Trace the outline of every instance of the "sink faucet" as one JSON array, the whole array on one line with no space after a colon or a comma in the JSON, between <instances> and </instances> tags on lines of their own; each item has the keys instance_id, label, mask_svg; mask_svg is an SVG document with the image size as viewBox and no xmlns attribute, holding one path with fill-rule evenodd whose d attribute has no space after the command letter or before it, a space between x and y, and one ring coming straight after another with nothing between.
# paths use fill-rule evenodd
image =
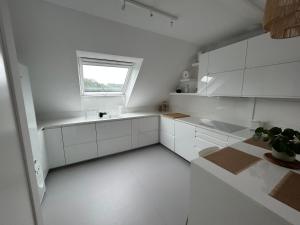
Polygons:
<instances>
[{"instance_id":1,"label":"sink faucet","mask_svg":"<svg viewBox=\"0 0 300 225\"><path fill-rule=\"evenodd\" d=\"M107 115L107 112L99 112L99 117L101 118L105 115Z\"/></svg>"}]
</instances>

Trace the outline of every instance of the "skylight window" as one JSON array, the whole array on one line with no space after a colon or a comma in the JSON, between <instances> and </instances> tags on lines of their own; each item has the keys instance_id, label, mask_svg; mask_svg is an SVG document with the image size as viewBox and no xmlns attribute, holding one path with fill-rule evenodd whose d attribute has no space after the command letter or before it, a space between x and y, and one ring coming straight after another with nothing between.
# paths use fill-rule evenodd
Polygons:
<instances>
[{"instance_id":1,"label":"skylight window","mask_svg":"<svg viewBox=\"0 0 300 225\"><path fill-rule=\"evenodd\" d=\"M124 95L127 87L128 81L131 75L134 64L130 62L116 61L109 59L100 59L79 57L79 73L81 90L81 94L86 96L109 95Z\"/></svg>"},{"instance_id":2,"label":"skylight window","mask_svg":"<svg viewBox=\"0 0 300 225\"><path fill-rule=\"evenodd\" d=\"M82 97L95 96L120 96L124 97L125 101L125 105L127 105L129 101L131 95L141 68L143 60L142 58L136 58L124 56L113 55L91 52L80 51L76 51L77 58L78 64L79 82L80 86L80 93Z\"/></svg>"}]
</instances>

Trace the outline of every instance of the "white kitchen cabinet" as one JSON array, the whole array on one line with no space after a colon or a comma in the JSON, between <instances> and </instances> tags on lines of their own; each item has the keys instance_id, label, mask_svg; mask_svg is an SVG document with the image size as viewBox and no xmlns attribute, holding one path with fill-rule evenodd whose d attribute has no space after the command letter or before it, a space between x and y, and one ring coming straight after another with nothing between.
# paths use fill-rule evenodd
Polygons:
<instances>
[{"instance_id":1,"label":"white kitchen cabinet","mask_svg":"<svg viewBox=\"0 0 300 225\"><path fill-rule=\"evenodd\" d=\"M62 166L66 164L65 157L63 141L61 128L51 128L53 129L48 129L44 130L45 143L46 147L48 163L49 169L50 169Z\"/></svg>"},{"instance_id":2,"label":"white kitchen cabinet","mask_svg":"<svg viewBox=\"0 0 300 225\"><path fill-rule=\"evenodd\" d=\"M118 121L112 121L96 123L97 137L98 140L104 140L109 139L122 137L127 136L131 136L131 120L120 120Z\"/></svg>"},{"instance_id":3,"label":"white kitchen cabinet","mask_svg":"<svg viewBox=\"0 0 300 225\"><path fill-rule=\"evenodd\" d=\"M175 152L179 155L185 159L189 161L195 159L195 152L194 148L195 138L195 127L191 125L187 124L183 122L175 121Z\"/></svg>"},{"instance_id":4,"label":"white kitchen cabinet","mask_svg":"<svg viewBox=\"0 0 300 225\"><path fill-rule=\"evenodd\" d=\"M199 53L198 56L199 65L198 66L198 94L202 96L207 96L207 92L206 88L208 72L209 60L209 53Z\"/></svg>"},{"instance_id":5,"label":"white kitchen cabinet","mask_svg":"<svg viewBox=\"0 0 300 225\"><path fill-rule=\"evenodd\" d=\"M64 145L67 146L81 144L91 142L96 142L96 131L95 124L93 123L91 124L75 125L63 127L62 129Z\"/></svg>"},{"instance_id":6,"label":"white kitchen cabinet","mask_svg":"<svg viewBox=\"0 0 300 225\"><path fill-rule=\"evenodd\" d=\"M169 134L165 132L160 131L160 143L169 149L173 151L175 150L175 138L174 136Z\"/></svg>"},{"instance_id":7,"label":"white kitchen cabinet","mask_svg":"<svg viewBox=\"0 0 300 225\"><path fill-rule=\"evenodd\" d=\"M156 116L154 117L150 117L135 119L132 120L132 148L136 148L153 144L158 143L159 139L159 118L160 117Z\"/></svg>"},{"instance_id":8,"label":"white kitchen cabinet","mask_svg":"<svg viewBox=\"0 0 300 225\"><path fill-rule=\"evenodd\" d=\"M264 97L287 98L300 98L300 78L299 74L300 68L300 62L289 63L262 67L247 69L245 72L243 91L243 96L248 97Z\"/></svg>"},{"instance_id":9,"label":"white kitchen cabinet","mask_svg":"<svg viewBox=\"0 0 300 225\"><path fill-rule=\"evenodd\" d=\"M70 164L74 163L91 159L99 157L98 156L97 143L95 142L88 142L90 143L86 143L68 146L64 148L65 152L66 162L66 164Z\"/></svg>"},{"instance_id":10,"label":"white kitchen cabinet","mask_svg":"<svg viewBox=\"0 0 300 225\"><path fill-rule=\"evenodd\" d=\"M175 130L175 124L174 119L161 116L160 121L160 143L168 148L173 151L174 151L175 141L175 136L174 138Z\"/></svg>"},{"instance_id":11,"label":"white kitchen cabinet","mask_svg":"<svg viewBox=\"0 0 300 225\"><path fill-rule=\"evenodd\" d=\"M131 135L130 136L126 136L117 138L103 140L99 141L98 139L98 152L99 156L104 156L113 154L118 153L129 150L132 148L132 144Z\"/></svg>"},{"instance_id":12,"label":"white kitchen cabinet","mask_svg":"<svg viewBox=\"0 0 300 225\"><path fill-rule=\"evenodd\" d=\"M217 73L235 70L240 70L244 69L245 65L245 61L247 48L247 41L241 41L218 49L213 51L209 52L209 71L208 69L209 74L213 73Z\"/></svg>"},{"instance_id":13,"label":"white kitchen cabinet","mask_svg":"<svg viewBox=\"0 0 300 225\"><path fill-rule=\"evenodd\" d=\"M103 156L117 153L132 149L132 121L130 120L118 120L120 121L115 121L101 122L96 124L97 135L98 151L99 156Z\"/></svg>"},{"instance_id":14,"label":"white kitchen cabinet","mask_svg":"<svg viewBox=\"0 0 300 225\"><path fill-rule=\"evenodd\" d=\"M209 74L210 79L207 83L207 95L210 96L241 96L242 94L243 79L244 71L242 70L235 70L237 71L223 72L224 73Z\"/></svg>"},{"instance_id":15,"label":"white kitchen cabinet","mask_svg":"<svg viewBox=\"0 0 300 225\"><path fill-rule=\"evenodd\" d=\"M283 63L295 61L300 60L300 37L298 37L287 39L271 39L269 34L264 34L248 39L248 45L246 63L246 67L249 68L268 65Z\"/></svg>"}]
</instances>

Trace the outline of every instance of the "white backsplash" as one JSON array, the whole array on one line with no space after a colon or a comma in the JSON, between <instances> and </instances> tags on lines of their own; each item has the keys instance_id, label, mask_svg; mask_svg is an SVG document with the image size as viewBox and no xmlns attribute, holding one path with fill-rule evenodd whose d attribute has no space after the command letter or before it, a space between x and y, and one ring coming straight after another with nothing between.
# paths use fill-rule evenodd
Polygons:
<instances>
[{"instance_id":1,"label":"white backsplash","mask_svg":"<svg viewBox=\"0 0 300 225\"><path fill-rule=\"evenodd\" d=\"M197 116L205 118L219 120L245 126L249 126L253 116L253 120L265 122L267 127L273 126L288 127L300 130L300 100L282 99L256 99L256 107L253 115L254 101L255 102L254 98L241 98L219 97L210 97L188 96L170 96L170 106L172 111L180 112L189 114L193 116Z\"/></svg>"}]
</instances>

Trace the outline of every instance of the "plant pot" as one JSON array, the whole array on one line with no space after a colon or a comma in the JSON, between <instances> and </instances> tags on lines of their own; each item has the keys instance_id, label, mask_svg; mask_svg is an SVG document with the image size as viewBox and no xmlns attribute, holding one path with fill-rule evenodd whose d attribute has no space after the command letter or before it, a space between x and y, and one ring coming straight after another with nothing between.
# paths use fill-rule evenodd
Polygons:
<instances>
[{"instance_id":1,"label":"plant pot","mask_svg":"<svg viewBox=\"0 0 300 225\"><path fill-rule=\"evenodd\" d=\"M294 156L290 156L283 152L279 152L272 148L272 156L277 159L288 162L292 162L295 161L296 157Z\"/></svg>"}]
</instances>

